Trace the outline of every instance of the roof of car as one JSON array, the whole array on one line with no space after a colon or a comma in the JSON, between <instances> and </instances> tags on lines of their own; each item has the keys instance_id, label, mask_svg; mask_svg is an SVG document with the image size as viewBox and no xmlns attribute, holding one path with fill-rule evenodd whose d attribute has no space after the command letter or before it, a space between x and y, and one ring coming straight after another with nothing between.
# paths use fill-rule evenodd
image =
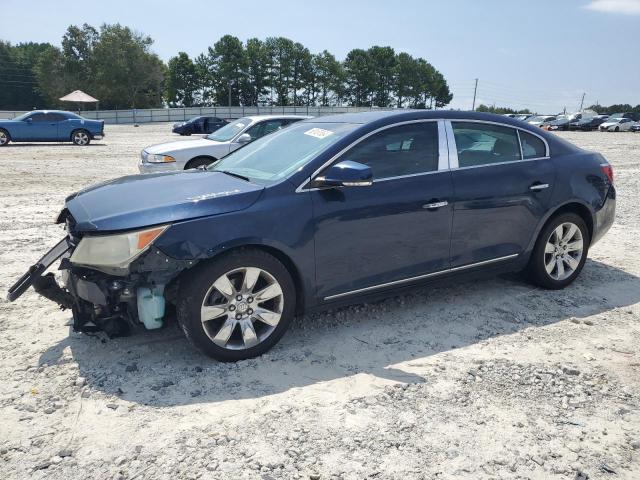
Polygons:
<instances>
[{"instance_id":1,"label":"roof of car","mask_svg":"<svg viewBox=\"0 0 640 480\"><path fill-rule=\"evenodd\" d=\"M306 121L309 122L334 123L346 123L363 124L387 120L383 123L393 123L406 120L406 121L420 119L443 119L474 120L496 122L521 127L525 124L520 120L497 114L468 111L446 110L379 110L363 112L338 114L318 117Z\"/></svg>"},{"instance_id":2,"label":"roof of car","mask_svg":"<svg viewBox=\"0 0 640 480\"><path fill-rule=\"evenodd\" d=\"M248 118L253 121L269 119L277 119L281 118L294 119L309 119L314 117L306 115L284 114L274 114L272 115L249 115L241 118Z\"/></svg>"}]
</instances>

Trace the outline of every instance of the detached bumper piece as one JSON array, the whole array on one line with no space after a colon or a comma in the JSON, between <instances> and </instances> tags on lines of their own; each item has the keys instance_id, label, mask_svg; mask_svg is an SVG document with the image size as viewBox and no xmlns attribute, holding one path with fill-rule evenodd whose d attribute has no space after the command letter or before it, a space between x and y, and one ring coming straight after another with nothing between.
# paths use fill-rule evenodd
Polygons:
<instances>
[{"instance_id":1,"label":"detached bumper piece","mask_svg":"<svg viewBox=\"0 0 640 480\"><path fill-rule=\"evenodd\" d=\"M57 244L24 274L8 291L7 300L11 302L20 297L30 286L34 285L34 282L41 277L48 267L70 250L72 246L67 236Z\"/></svg>"},{"instance_id":2,"label":"detached bumper piece","mask_svg":"<svg viewBox=\"0 0 640 480\"><path fill-rule=\"evenodd\" d=\"M110 337L125 336L143 325L148 329L160 328L163 324L163 319L165 312L165 296L171 298L176 286L169 287L171 282L179 273L194 263L189 261L178 261L166 256L160 251L152 247L129 266L129 273L125 276L111 275L94 269L71 264L68 257L75 246L71 238L67 237L62 240L25 273L9 290L7 298L10 302L16 300L31 286L42 296L60 305L62 309L72 309L74 331L85 332L103 331ZM64 286L59 285L56 281L53 273L43 274L52 264L62 257L59 269L62 273Z\"/></svg>"}]
</instances>

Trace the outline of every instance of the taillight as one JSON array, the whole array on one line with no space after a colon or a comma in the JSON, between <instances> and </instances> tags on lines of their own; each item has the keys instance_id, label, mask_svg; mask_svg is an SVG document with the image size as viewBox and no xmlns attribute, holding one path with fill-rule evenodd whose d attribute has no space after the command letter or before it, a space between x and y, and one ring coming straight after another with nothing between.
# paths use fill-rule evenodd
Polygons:
<instances>
[{"instance_id":1,"label":"taillight","mask_svg":"<svg viewBox=\"0 0 640 480\"><path fill-rule=\"evenodd\" d=\"M601 164L601 168L602 172L606 175L610 182L612 184L614 180L614 176L612 166L609 164Z\"/></svg>"}]
</instances>

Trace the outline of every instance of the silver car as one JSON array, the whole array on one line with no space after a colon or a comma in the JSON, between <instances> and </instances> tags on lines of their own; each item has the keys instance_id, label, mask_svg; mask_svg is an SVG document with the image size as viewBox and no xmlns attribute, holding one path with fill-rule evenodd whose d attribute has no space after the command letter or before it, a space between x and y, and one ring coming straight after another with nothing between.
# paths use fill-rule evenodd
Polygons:
<instances>
[{"instance_id":1,"label":"silver car","mask_svg":"<svg viewBox=\"0 0 640 480\"><path fill-rule=\"evenodd\" d=\"M201 139L177 141L155 145L145 148L140 155L139 169L140 173L151 173L160 171L189 169L208 165L223 157L242 146L265 135L281 129L292 123L312 117L297 115L262 115L244 117L233 121L221 128Z\"/></svg>"}]
</instances>

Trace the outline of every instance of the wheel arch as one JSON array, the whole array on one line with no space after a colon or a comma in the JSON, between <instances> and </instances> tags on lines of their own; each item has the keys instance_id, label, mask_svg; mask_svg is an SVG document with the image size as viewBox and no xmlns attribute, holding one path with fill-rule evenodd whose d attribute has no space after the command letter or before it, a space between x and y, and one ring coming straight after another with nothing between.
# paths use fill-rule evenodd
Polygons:
<instances>
[{"instance_id":1,"label":"wheel arch","mask_svg":"<svg viewBox=\"0 0 640 480\"><path fill-rule=\"evenodd\" d=\"M208 159L214 162L218 160L217 158L210 155L197 155L186 162L186 163L184 167L184 171L192 167L188 166L193 162L199 159Z\"/></svg>"},{"instance_id":2,"label":"wheel arch","mask_svg":"<svg viewBox=\"0 0 640 480\"><path fill-rule=\"evenodd\" d=\"M558 206L549 212L540 223L539 226L534 235L527 250L528 252L532 251L538 239L540 233L549 222L554 218L564 213L574 213L580 216L586 223L589 233L589 238L592 239L593 237L595 225L595 216L593 211L587 203L576 199L573 199Z\"/></svg>"},{"instance_id":3,"label":"wheel arch","mask_svg":"<svg viewBox=\"0 0 640 480\"><path fill-rule=\"evenodd\" d=\"M306 292L300 269L289 255L282 249L275 246L255 241L247 241L249 242L229 245L219 249L213 254L194 263L192 267L186 269L170 282L170 284L177 284L185 273L189 272L194 266L207 262L211 262L234 252L245 250L259 250L271 255L280 261L285 267L291 276L294 284L296 296L296 314L301 314L304 312L306 303Z\"/></svg>"}]
</instances>

